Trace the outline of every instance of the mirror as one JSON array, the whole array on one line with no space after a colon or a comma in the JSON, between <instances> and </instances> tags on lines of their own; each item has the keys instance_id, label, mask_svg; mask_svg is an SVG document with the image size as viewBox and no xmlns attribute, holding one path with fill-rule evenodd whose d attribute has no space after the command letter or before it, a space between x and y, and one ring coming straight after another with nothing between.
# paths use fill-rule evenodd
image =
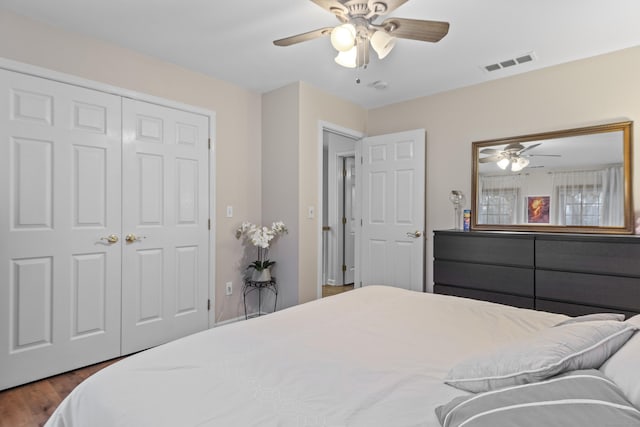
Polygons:
<instances>
[{"instance_id":1,"label":"mirror","mask_svg":"<svg viewBox=\"0 0 640 427\"><path fill-rule=\"evenodd\" d=\"M633 230L631 135L632 121L478 142L472 144L473 169L472 174L472 215L471 229L478 230L533 231L554 232L631 234Z\"/></svg>"}]
</instances>

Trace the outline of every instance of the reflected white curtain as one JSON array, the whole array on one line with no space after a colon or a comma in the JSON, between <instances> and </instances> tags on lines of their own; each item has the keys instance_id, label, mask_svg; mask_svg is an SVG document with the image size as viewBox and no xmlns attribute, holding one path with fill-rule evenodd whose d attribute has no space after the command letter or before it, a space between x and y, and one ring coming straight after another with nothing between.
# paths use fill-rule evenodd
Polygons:
<instances>
[{"instance_id":1,"label":"reflected white curtain","mask_svg":"<svg viewBox=\"0 0 640 427\"><path fill-rule=\"evenodd\" d=\"M624 224L624 175L622 165L616 165L599 170L560 172L552 172L554 195L551 208L551 219L553 224L564 225L583 225L620 226ZM581 222L577 224L567 224L567 217L571 218L575 213L572 206L579 203L588 208L580 213L584 219L590 217L595 218L594 223L588 222ZM598 212L589 212L590 206L597 206Z\"/></svg>"},{"instance_id":2,"label":"reflected white curtain","mask_svg":"<svg viewBox=\"0 0 640 427\"><path fill-rule=\"evenodd\" d=\"M516 175L505 175L487 176L483 175L479 177L478 188L480 199L478 216L480 223L491 224L518 224L523 222L526 208L522 194L527 191L524 187L526 181L520 173Z\"/></svg>"},{"instance_id":3,"label":"reflected white curtain","mask_svg":"<svg viewBox=\"0 0 640 427\"><path fill-rule=\"evenodd\" d=\"M603 171L603 194L602 225L607 226L620 226L624 225L624 178L623 165L608 168Z\"/></svg>"}]
</instances>

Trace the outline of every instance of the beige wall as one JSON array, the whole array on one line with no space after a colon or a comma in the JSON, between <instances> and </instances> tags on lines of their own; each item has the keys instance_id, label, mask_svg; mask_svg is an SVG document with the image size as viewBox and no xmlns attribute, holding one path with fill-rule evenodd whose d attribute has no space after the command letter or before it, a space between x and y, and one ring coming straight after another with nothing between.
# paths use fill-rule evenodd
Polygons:
<instances>
[{"instance_id":1,"label":"beige wall","mask_svg":"<svg viewBox=\"0 0 640 427\"><path fill-rule=\"evenodd\" d=\"M67 32L0 10L0 57L38 66L127 89L176 101L215 111L217 120L216 145L216 259L216 320L228 319L244 314L240 297L242 248L234 236L234 229L244 220L261 222L261 195L259 183L261 178L261 96L231 84L110 44L76 34ZM234 296L225 297L224 286L225 281L234 281ZM226 205L234 206L234 218L226 218Z\"/></svg>"},{"instance_id":2,"label":"beige wall","mask_svg":"<svg viewBox=\"0 0 640 427\"><path fill-rule=\"evenodd\" d=\"M263 218L266 223L285 218L292 218L285 221L290 229L289 235L280 240L271 252L280 264L277 270L279 284L283 301L282 307L317 299L318 291L318 260L321 255L318 250L321 221L321 196L319 183L322 161L321 138L321 121L359 132L364 132L366 116L366 110L353 104L321 91L311 85L299 82L263 95ZM313 219L308 218L308 207L314 207L315 215Z\"/></svg>"},{"instance_id":3,"label":"beige wall","mask_svg":"<svg viewBox=\"0 0 640 427\"><path fill-rule=\"evenodd\" d=\"M640 85L637 80L640 69L640 46L613 53L532 72L368 111L367 135L375 135L416 128L425 128L427 133L427 246L426 265L428 269L427 284L431 290L432 278L432 230L453 227L452 207L447 196L452 189L462 190L467 197L466 208L470 208L471 176L471 143L475 141L564 129L625 120L636 121L634 134L638 135L637 122L640 118ZM636 173L633 184L636 216L640 208L640 173ZM638 165L639 151L634 147L634 166Z\"/></svg>"},{"instance_id":4,"label":"beige wall","mask_svg":"<svg viewBox=\"0 0 640 427\"><path fill-rule=\"evenodd\" d=\"M299 229L298 206L299 202L298 191L300 184L298 179L299 138L299 83L295 83L263 95L262 100L262 139L263 143L262 172L262 207L263 223L267 226L276 221L283 221L289 230L289 234L280 237L270 249L270 259L277 261L272 272L277 276L279 291L279 300L278 307L289 307L298 303L298 275Z\"/></svg>"},{"instance_id":5,"label":"beige wall","mask_svg":"<svg viewBox=\"0 0 640 427\"><path fill-rule=\"evenodd\" d=\"M321 211L319 204L322 199L319 180L321 176L322 160L320 121L358 132L364 133L366 122L366 110L356 105L338 98L320 90L308 84L300 83L300 142L299 165L300 180L298 213L300 224L299 294L299 302L303 303L317 298L318 268L318 263L321 253L318 249L322 222ZM315 219L308 219L308 209L311 205L315 208Z\"/></svg>"}]
</instances>

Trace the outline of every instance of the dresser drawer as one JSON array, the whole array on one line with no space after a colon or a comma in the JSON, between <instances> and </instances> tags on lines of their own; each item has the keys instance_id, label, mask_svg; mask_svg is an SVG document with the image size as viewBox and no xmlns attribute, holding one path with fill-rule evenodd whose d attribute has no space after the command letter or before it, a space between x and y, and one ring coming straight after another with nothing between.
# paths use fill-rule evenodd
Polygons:
<instances>
[{"instance_id":1,"label":"dresser drawer","mask_svg":"<svg viewBox=\"0 0 640 427\"><path fill-rule=\"evenodd\" d=\"M452 261L446 261L437 259L434 263L434 283L445 285L454 285L460 287L532 297L534 296L534 270L530 268L510 267L494 265L468 263Z\"/></svg>"},{"instance_id":2,"label":"dresser drawer","mask_svg":"<svg viewBox=\"0 0 640 427\"><path fill-rule=\"evenodd\" d=\"M522 237L480 236L461 233L457 235L455 233L447 234L437 233L434 237L434 253L436 258L442 260L471 262L512 266L533 267L534 242L533 238Z\"/></svg>"},{"instance_id":3,"label":"dresser drawer","mask_svg":"<svg viewBox=\"0 0 640 427\"><path fill-rule=\"evenodd\" d=\"M599 306L593 306L561 302L537 298L536 301L536 310L544 311L563 314L571 316L579 316L583 315L604 312L603 307ZM605 311L623 314L628 318L638 314L636 312L614 309L610 309Z\"/></svg>"},{"instance_id":4,"label":"dresser drawer","mask_svg":"<svg viewBox=\"0 0 640 427\"><path fill-rule=\"evenodd\" d=\"M579 272L583 272L640 277L640 244L633 243L615 242L604 240L600 241L570 240L547 240L539 238L535 244L536 268Z\"/></svg>"},{"instance_id":5,"label":"dresser drawer","mask_svg":"<svg viewBox=\"0 0 640 427\"><path fill-rule=\"evenodd\" d=\"M536 270L535 274L536 292L536 297L556 301L571 302L577 304L589 305L621 310L636 311L640 308L640 279L636 278L609 276L590 274L540 270Z\"/></svg>"},{"instance_id":6,"label":"dresser drawer","mask_svg":"<svg viewBox=\"0 0 640 427\"><path fill-rule=\"evenodd\" d=\"M453 286L441 285L436 284L434 287L434 293L462 297L491 302L508 305L516 307L532 309L534 308L534 299L525 297L478 290L472 289L461 288Z\"/></svg>"}]
</instances>

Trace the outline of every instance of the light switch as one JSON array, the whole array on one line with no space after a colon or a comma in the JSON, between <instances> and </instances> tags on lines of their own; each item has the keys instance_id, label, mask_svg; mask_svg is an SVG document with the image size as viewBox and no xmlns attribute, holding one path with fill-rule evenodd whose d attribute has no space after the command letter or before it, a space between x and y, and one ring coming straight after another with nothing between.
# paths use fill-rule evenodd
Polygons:
<instances>
[{"instance_id":1,"label":"light switch","mask_svg":"<svg viewBox=\"0 0 640 427\"><path fill-rule=\"evenodd\" d=\"M226 217L231 218L233 217L233 207L231 206L227 206L226 209Z\"/></svg>"},{"instance_id":2,"label":"light switch","mask_svg":"<svg viewBox=\"0 0 640 427\"><path fill-rule=\"evenodd\" d=\"M309 206L308 209L308 217L309 219L313 219L315 216L315 210L314 206Z\"/></svg>"}]
</instances>

